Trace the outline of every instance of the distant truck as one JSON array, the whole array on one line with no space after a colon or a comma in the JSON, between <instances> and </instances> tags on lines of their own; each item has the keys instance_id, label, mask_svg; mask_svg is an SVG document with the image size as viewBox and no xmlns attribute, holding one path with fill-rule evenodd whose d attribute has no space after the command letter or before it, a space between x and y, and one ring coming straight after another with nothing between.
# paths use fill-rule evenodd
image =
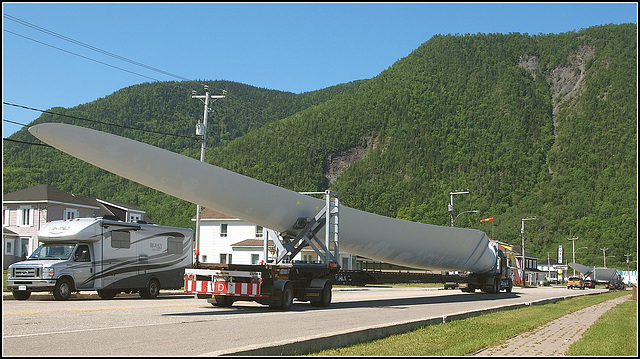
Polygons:
<instances>
[{"instance_id":1,"label":"distant truck","mask_svg":"<svg viewBox=\"0 0 640 359\"><path fill-rule=\"evenodd\" d=\"M84 290L96 290L101 299L111 299L121 292L138 293L143 298L154 298L158 296L160 289L180 289L183 285L184 270L193 266L192 244L192 229L168 227L142 222L126 222L104 217L102 218L81 218L48 222L38 231L38 240L42 243L26 260L12 264L8 269L7 289L11 290L15 299L22 300L28 299L32 292L52 292L56 300L68 300L72 293Z\"/></svg>"}]
</instances>

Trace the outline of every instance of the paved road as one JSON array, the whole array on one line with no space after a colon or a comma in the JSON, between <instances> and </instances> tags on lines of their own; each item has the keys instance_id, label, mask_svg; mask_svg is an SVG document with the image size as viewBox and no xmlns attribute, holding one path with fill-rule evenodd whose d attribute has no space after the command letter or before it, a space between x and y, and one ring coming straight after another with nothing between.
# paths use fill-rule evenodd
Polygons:
<instances>
[{"instance_id":1,"label":"paved road","mask_svg":"<svg viewBox=\"0 0 640 359\"><path fill-rule=\"evenodd\" d=\"M353 333L359 333L368 339L373 335L391 334L390 328L410 329L420 324L433 323L470 312L506 306L515 306L547 299L601 292L605 290L570 290L561 287L523 288L516 287L512 293L490 294L440 290L427 288L379 286L362 288L334 288L332 305L328 308L311 307L308 303L295 303L291 311L276 311L252 302L236 302L232 308L216 308L202 300L185 295L164 295L154 301L135 297L117 297L113 300L101 300L97 298L73 298L66 302L55 301L49 296L34 296L26 301L3 300L3 356L103 356L183 356L258 353L266 355L275 354L269 348L276 350L304 342L303 350L353 340Z\"/></svg>"}]
</instances>

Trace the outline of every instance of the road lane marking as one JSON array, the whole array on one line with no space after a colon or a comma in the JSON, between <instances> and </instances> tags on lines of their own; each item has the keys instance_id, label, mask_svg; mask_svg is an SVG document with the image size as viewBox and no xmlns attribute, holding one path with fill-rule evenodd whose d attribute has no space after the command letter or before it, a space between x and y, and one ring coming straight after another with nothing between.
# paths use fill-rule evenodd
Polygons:
<instances>
[{"instance_id":1,"label":"road lane marking","mask_svg":"<svg viewBox=\"0 0 640 359\"><path fill-rule=\"evenodd\" d=\"M54 313L75 312L79 312L88 311L86 312L95 311L123 310L138 309L148 309L159 308L182 307L192 307L203 306L199 303L197 304L171 305L161 306L148 306L126 307L100 308L69 309L51 310L30 311L16 312L3 312L3 315L16 315L33 314Z\"/></svg>"}]
</instances>

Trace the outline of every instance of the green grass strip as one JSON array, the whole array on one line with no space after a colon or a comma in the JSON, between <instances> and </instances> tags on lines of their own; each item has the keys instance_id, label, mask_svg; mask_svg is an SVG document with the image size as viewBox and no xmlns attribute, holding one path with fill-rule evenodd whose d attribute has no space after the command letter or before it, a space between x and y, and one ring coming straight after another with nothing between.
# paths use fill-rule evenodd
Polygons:
<instances>
[{"instance_id":1,"label":"green grass strip","mask_svg":"<svg viewBox=\"0 0 640 359\"><path fill-rule=\"evenodd\" d=\"M550 304L538 305L486 314L447 323L422 327L410 332L396 335L369 342L356 344L348 347L324 350L309 355L334 356L457 356L468 355L486 347L497 345L511 337L534 329L550 321L589 306L631 293L622 291L615 291L596 295L587 295L560 301Z\"/></svg>"},{"instance_id":2,"label":"green grass strip","mask_svg":"<svg viewBox=\"0 0 640 359\"><path fill-rule=\"evenodd\" d=\"M628 300L613 308L605 313L586 331L581 339L570 346L565 355L570 356L637 356L638 352L638 338L637 325L638 321L637 312L637 301Z\"/></svg>"}]
</instances>

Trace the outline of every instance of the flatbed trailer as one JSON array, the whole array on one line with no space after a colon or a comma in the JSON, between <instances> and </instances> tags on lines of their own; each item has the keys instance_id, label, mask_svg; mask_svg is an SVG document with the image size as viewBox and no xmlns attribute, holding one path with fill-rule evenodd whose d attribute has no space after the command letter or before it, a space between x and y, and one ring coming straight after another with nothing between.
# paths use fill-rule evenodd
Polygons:
<instances>
[{"instance_id":1,"label":"flatbed trailer","mask_svg":"<svg viewBox=\"0 0 640 359\"><path fill-rule=\"evenodd\" d=\"M184 277L185 283L184 289L186 293L195 294L198 298L205 299L214 306L229 307L236 301L254 301L278 309L290 309L294 299L311 302L314 306L326 307L330 304L332 286L336 275L340 269L338 262L338 223L339 201L337 193L327 192L307 192L307 194L321 194L325 196L325 206L313 217L297 218L295 227L301 230L298 234L280 233L268 230L264 240L264 259L268 258L268 238L272 239L275 247L273 257L270 262L252 265L238 264L200 263L196 261L193 269L186 269ZM315 263L300 261L291 261L302 249L311 247L318 255L320 261ZM325 235L325 241L321 241L317 235L322 231Z\"/></svg>"},{"instance_id":2,"label":"flatbed trailer","mask_svg":"<svg viewBox=\"0 0 640 359\"><path fill-rule=\"evenodd\" d=\"M340 270L334 277L334 284L361 286L369 284L387 284L410 283L441 283L444 285L452 283L461 284L467 284L460 287L461 291L466 292L473 292L477 289L487 293L497 293L503 290L508 293L512 292L513 284L510 274L510 270L507 266L506 259L502 251L498 251L498 258L499 263L494 273L474 273L452 274L422 273L395 271L346 270Z\"/></svg>"},{"instance_id":3,"label":"flatbed trailer","mask_svg":"<svg viewBox=\"0 0 640 359\"><path fill-rule=\"evenodd\" d=\"M205 299L214 306L229 307L236 301L254 301L272 308L286 310L291 308L294 299L311 302L314 306L326 307L330 304L333 279L339 270L339 266L335 265L326 266L319 263L289 263L252 265L201 263L199 268L185 269L185 292L194 294L201 299Z\"/></svg>"}]
</instances>

